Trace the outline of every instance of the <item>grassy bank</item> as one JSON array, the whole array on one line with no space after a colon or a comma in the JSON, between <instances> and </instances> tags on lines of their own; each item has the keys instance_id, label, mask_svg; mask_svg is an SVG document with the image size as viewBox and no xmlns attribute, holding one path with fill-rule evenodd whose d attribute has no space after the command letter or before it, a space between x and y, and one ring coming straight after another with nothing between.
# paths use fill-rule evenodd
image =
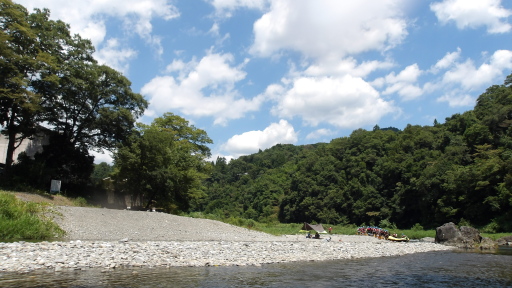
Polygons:
<instances>
[{"instance_id":1,"label":"grassy bank","mask_svg":"<svg viewBox=\"0 0 512 288\"><path fill-rule=\"evenodd\" d=\"M237 217L223 218L213 214L206 214L198 212L182 215L183 216L198 218L202 218L221 221L226 223L259 231L274 235L283 235L306 234L299 232L303 224L290 223L262 223L249 219L239 218ZM434 238L436 233L434 229L426 230L414 226L412 229L406 229L388 228L387 230L392 234L396 234L400 236L403 234L407 236L411 239L421 239L426 237L430 237ZM332 234L351 235L357 235L357 225L338 225L322 224L326 230L330 227L332 227ZM481 236L490 238L494 240L507 236L510 236L512 233L481 233Z\"/></svg>"},{"instance_id":2,"label":"grassy bank","mask_svg":"<svg viewBox=\"0 0 512 288\"><path fill-rule=\"evenodd\" d=\"M20 200L12 193L4 191L0 191L0 241L7 241L32 240L45 240L63 236L65 232L50 219L53 212L49 209L50 205L46 203L39 203Z\"/></svg>"}]
</instances>

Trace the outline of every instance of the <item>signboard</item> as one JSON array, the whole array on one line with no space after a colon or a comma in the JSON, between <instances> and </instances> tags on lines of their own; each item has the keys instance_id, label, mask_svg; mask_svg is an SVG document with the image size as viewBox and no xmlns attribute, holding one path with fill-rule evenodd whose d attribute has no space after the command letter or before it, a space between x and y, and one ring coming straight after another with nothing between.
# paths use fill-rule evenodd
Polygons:
<instances>
[{"instance_id":1,"label":"signboard","mask_svg":"<svg viewBox=\"0 0 512 288\"><path fill-rule=\"evenodd\" d=\"M55 194L60 192L61 185L61 181L59 180L51 180L51 187L50 192L51 194Z\"/></svg>"}]
</instances>

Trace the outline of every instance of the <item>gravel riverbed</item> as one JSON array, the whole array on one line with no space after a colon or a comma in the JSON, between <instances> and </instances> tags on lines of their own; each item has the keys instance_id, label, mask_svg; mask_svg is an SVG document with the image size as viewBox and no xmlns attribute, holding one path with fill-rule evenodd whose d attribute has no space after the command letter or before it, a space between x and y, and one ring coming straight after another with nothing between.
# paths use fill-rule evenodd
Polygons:
<instances>
[{"instance_id":1,"label":"gravel riverbed","mask_svg":"<svg viewBox=\"0 0 512 288\"><path fill-rule=\"evenodd\" d=\"M91 208L58 206L61 215L54 220L68 233L64 241L52 242L26 242L0 243L0 271L26 272L38 269L51 269L55 271L88 269L92 268L109 269L120 267L163 267L182 266L257 265L273 263L299 261L315 261L372 257L397 256L414 253L449 250L454 248L438 244L423 242L395 243L366 236L346 235L322 235L323 240L307 239L302 235L275 236L211 220L184 217L162 213Z\"/></svg>"}]
</instances>

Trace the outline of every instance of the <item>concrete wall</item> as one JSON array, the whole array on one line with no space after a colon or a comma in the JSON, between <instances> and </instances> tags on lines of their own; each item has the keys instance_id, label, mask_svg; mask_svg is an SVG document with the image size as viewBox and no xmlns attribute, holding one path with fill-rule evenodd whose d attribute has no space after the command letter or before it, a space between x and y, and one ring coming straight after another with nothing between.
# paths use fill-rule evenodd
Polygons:
<instances>
[{"instance_id":1,"label":"concrete wall","mask_svg":"<svg viewBox=\"0 0 512 288\"><path fill-rule=\"evenodd\" d=\"M17 161L18 155L24 151L29 157L34 157L35 154L43 151L42 146L49 144L49 140L45 133L40 132L35 136L31 139L24 139L19 147L15 151L13 157L15 164ZM5 164L6 160L8 143L8 137L4 135L0 135L0 163Z\"/></svg>"}]
</instances>

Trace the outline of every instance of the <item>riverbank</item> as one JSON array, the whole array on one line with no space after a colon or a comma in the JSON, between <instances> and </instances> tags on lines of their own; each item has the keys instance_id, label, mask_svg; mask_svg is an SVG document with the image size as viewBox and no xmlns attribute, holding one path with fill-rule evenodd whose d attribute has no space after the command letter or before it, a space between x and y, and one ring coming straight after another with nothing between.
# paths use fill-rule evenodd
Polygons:
<instances>
[{"instance_id":1,"label":"riverbank","mask_svg":"<svg viewBox=\"0 0 512 288\"><path fill-rule=\"evenodd\" d=\"M417 242L413 243L395 243L382 240L378 242L372 241L364 241L367 236L334 236L331 241L319 240L299 240L292 236L288 236L286 241L137 241L84 241L25 243L21 242L9 243L0 243L0 271L27 272L39 269L50 269L55 271L70 270L80 270L93 268L110 269L122 267L162 267L185 266L241 266L300 261L315 261L396 256L422 252L452 250L452 248L438 244ZM360 238L355 241L350 241L356 237ZM338 238L345 239L340 242Z\"/></svg>"},{"instance_id":2,"label":"riverbank","mask_svg":"<svg viewBox=\"0 0 512 288\"><path fill-rule=\"evenodd\" d=\"M31 243L27 242L0 243L0 271L26 272L41 269L57 271L68 270L79 270L95 268L104 269L114 269L120 267L148 267L254 265L299 261L316 261L373 257L398 256L414 253L449 250L453 248L438 244L421 242L395 243L366 236L342 235L323 236L324 240L307 239L302 235L275 236L211 220L184 217L161 213L64 206L56 208L61 215L54 220L68 233L64 241Z\"/></svg>"}]
</instances>

